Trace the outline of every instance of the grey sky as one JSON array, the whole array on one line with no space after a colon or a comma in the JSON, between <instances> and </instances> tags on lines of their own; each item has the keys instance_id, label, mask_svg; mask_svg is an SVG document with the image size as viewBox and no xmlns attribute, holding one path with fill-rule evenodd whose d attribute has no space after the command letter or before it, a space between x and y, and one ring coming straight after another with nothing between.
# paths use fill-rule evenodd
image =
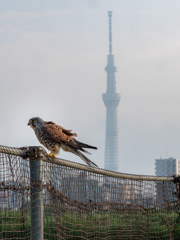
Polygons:
<instances>
[{"instance_id":1,"label":"grey sky","mask_svg":"<svg viewBox=\"0 0 180 240\"><path fill-rule=\"evenodd\" d=\"M154 159L160 157L166 157L175 157L180 158L179 136L180 132L180 113L179 108L180 96L179 92L180 86L180 73L179 69L180 59L180 1L154 0L87 0L46 1L48 0L32 1L9 0L0 2L0 75L1 87L0 102L1 106L0 145L15 146L39 145L33 132L27 125L28 119L35 116L41 117L45 120L51 120L64 127L78 133L78 139L98 147L99 151L92 151L91 160L97 163L100 167L104 167L105 127L105 107L102 100L102 95L106 90L106 73L104 69L107 63L108 45L108 20L107 11L113 11L112 25L113 35L113 52L115 56L117 92L121 93L121 99L118 109L119 135L120 171L129 173L144 174L154 174ZM61 152L60 157L81 162L76 156Z\"/></svg>"}]
</instances>

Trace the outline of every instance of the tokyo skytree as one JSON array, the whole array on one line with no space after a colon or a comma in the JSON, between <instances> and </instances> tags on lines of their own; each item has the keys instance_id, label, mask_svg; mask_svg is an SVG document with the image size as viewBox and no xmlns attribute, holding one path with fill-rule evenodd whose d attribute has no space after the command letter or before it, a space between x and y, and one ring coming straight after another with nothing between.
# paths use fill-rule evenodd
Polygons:
<instances>
[{"instance_id":1,"label":"tokyo skytree","mask_svg":"<svg viewBox=\"0 0 180 240\"><path fill-rule=\"evenodd\" d=\"M105 155L105 161L104 168L110 170L114 171L118 171L119 169L119 161L118 142L118 129L117 112L117 108L119 104L120 100L120 94L116 93L116 83L115 76L116 68L114 65L114 56L112 53L112 33L111 29L112 29L111 25L112 11L108 11L109 23L109 54L107 60L107 65L105 69L107 73L107 88L106 93L102 95L104 103L106 107L106 134Z\"/></svg>"}]
</instances>

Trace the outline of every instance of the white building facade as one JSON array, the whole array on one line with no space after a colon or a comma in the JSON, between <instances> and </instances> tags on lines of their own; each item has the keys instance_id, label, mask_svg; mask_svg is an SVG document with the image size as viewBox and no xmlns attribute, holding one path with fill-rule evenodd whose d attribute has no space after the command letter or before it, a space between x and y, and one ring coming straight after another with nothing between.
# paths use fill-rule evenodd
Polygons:
<instances>
[{"instance_id":1,"label":"white building facade","mask_svg":"<svg viewBox=\"0 0 180 240\"><path fill-rule=\"evenodd\" d=\"M180 174L180 160L175 158L169 158L167 159L155 159L155 172L156 176L171 176L176 174Z\"/></svg>"}]
</instances>

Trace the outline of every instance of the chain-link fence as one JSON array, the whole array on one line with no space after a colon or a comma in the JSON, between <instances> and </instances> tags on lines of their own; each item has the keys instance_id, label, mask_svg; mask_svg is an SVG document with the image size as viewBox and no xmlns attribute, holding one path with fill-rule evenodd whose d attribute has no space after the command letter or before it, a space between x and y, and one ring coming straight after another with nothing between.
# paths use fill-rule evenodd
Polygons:
<instances>
[{"instance_id":1,"label":"chain-link fence","mask_svg":"<svg viewBox=\"0 0 180 240\"><path fill-rule=\"evenodd\" d=\"M133 175L124 174L91 167L60 159L53 159L48 156L42 147L13 148L0 146L0 239L36 239L40 240L45 239L92 239L132 239L136 240L141 239L180 239L180 190L179 177L160 177Z\"/></svg>"}]
</instances>

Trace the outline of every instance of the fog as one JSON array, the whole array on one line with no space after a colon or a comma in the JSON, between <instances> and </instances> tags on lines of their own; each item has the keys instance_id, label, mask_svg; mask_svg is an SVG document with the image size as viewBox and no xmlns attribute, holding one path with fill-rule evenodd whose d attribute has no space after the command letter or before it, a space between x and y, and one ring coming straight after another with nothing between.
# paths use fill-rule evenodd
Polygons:
<instances>
[{"instance_id":1,"label":"fog","mask_svg":"<svg viewBox=\"0 0 180 240\"><path fill-rule=\"evenodd\" d=\"M8 1L0 1L0 79L1 87L0 102L1 106L0 123L0 145L16 147L40 145L33 131L26 124L31 117L39 116L45 120L50 120L68 129L73 129L78 135L78 140L98 147L98 151L92 150L90 159L103 168L104 166L106 109L102 100L102 93L106 93L106 74L104 70L107 63L108 45L108 16L107 11L113 11L112 24L113 52L117 69L116 78L117 92L121 94L121 99L118 109L119 146L120 172L139 174L155 174L154 166L154 159L169 157L180 158L179 138L180 130L180 113L179 108L180 96L179 92L180 86L180 17L179 13L180 1L154 0L128 0L124 1L116 0L68 0L64 1L58 0L46 1L48 0L30 1L10 0ZM61 151L59 157L83 163L78 157Z\"/></svg>"}]
</instances>

